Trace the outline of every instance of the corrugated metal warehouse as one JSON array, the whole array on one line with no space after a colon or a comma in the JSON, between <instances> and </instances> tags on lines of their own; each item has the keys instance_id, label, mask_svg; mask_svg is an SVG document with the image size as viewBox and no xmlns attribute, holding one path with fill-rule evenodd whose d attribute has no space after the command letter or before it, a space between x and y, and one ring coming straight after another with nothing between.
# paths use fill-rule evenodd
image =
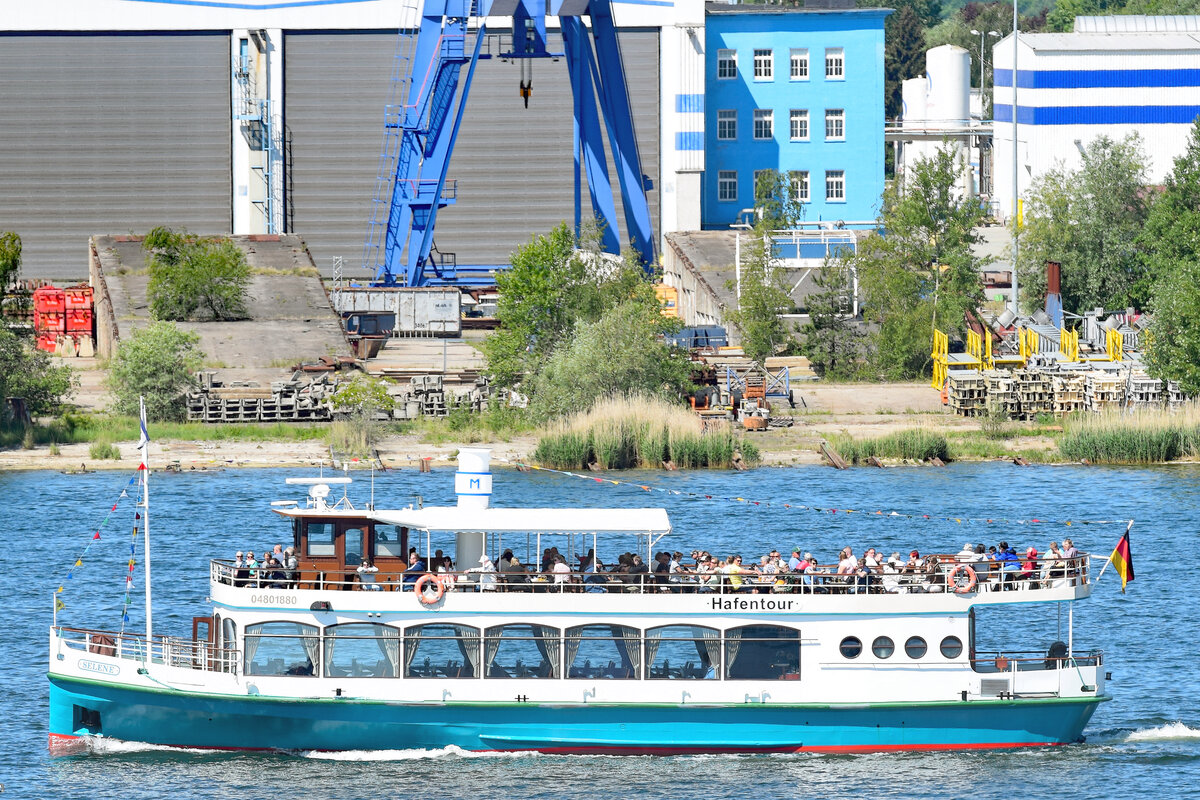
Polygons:
<instances>
[{"instance_id":1,"label":"corrugated metal warehouse","mask_svg":"<svg viewBox=\"0 0 1200 800\"><path fill-rule=\"evenodd\" d=\"M348 275L358 277L376 183L402 3L397 0L364 0L358 3L195 2L184 5L153 0L55 0L15 10L0 23L0 188L0 230L16 230L24 239L24 276L73 280L87 278L87 241L94 234L143 233L157 224L184 227L198 233L295 233L303 237L323 273L341 256ZM574 215L572 98L565 60L538 60L533 66L533 93L527 110L519 94L519 68L493 58L479 63L449 176L457 182L457 202L438 215L437 250L455 253L459 264L506 262L512 249ZM665 168L662 143L674 134L663 129L663 19L675 19L676 10L626 6L620 8L621 40L643 170L652 181L648 199L657 234L663 231L661 196ZM255 89L281 133L277 150L258 154L241 115L237 64L249 38L263 54ZM688 1L689 12L703 17L702 4ZM561 37L552 31L549 46L561 50Z\"/></svg>"}]
</instances>

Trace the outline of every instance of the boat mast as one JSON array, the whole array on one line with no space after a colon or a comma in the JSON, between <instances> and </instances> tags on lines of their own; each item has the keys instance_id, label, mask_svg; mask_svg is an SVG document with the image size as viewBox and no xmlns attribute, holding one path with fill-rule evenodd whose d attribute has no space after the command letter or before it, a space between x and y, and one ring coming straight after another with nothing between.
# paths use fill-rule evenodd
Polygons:
<instances>
[{"instance_id":1,"label":"boat mast","mask_svg":"<svg viewBox=\"0 0 1200 800\"><path fill-rule=\"evenodd\" d=\"M149 443L146 421L144 398L139 398L140 412L140 426L139 449L141 457L140 469L142 480L142 513L144 548L145 602L146 636L146 654L147 664L151 659L152 623L151 569L151 550L149 524L149 469L148 465Z\"/></svg>"}]
</instances>

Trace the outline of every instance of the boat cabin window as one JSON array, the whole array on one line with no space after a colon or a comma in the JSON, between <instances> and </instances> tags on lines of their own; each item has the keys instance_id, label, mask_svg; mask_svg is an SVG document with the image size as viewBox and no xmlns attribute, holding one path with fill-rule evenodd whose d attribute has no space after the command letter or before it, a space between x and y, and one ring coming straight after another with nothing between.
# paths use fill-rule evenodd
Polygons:
<instances>
[{"instance_id":1,"label":"boat cabin window","mask_svg":"<svg viewBox=\"0 0 1200 800\"><path fill-rule=\"evenodd\" d=\"M364 547L364 528L359 526L343 528L345 547L343 563L348 566L352 565L356 567L363 561Z\"/></svg>"},{"instance_id":2,"label":"boat cabin window","mask_svg":"<svg viewBox=\"0 0 1200 800\"><path fill-rule=\"evenodd\" d=\"M566 629L565 656L568 678L601 679L636 679L640 677L641 646L641 634L637 628L619 625L586 625Z\"/></svg>"},{"instance_id":3,"label":"boat cabin window","mask_svg":"<svg viewBox=\"0 0 1200 800\"><path fill-rule=\"evenodd\" d=\"M927 651L927 643L922 637L916 636L912 636L905 642L905 651L909 658L918 659L923 658Z\"/></svg>"},{"instance_id":4,"label":"boat cabin window","mask_svg":"<svg viewBox=\"0 0 1200 800\"><path fill-rule=\"evenodd\" d=\"M560 674L560 632L557 628L533 624L511 624L487 628L484 642L484 673L487 678L558 678Z\"/></svg>"},{"instance_id":5,"label":"boat cabin window","mask_svg":"<svg viewBox=\"0 0 1200 800\"><path fill-rule=\"evenodd\" d=\"M947 636L940 642L940 651L943 657L950 659L956 659L961 655L963 648L962 642L958 637L952 636Z\"/></svg>"},{"instance_id":6,"label":"boat cabin window","mask_svg":"<svg viewBox=\"0 0 1200 800\"><path fill-rule=\"evenodd\" d=\"M407 556L403 551L402 528L397 526L376 525L374 531L374 552L376 558L401 558Z\"/></svg>"},{"instance_id":7,"label":"boat cabin window","mask_svg":"<svg viewBox=\"0 0 1200 800\"><path fill-rule=\"evenodd\" d=\"M714 680L720 678L721 636L719 630L702 626L682 625L671 625L647 629L645 635L646 679L671 679Z\"/></svg>"},{"instance_id":8,"label":"boat cabin window","mask_svg":"<svg viewBox=\"0 0 1200 800\"><path fill-rule=\"evenodd\" d=\"M800 676L800 634L798 630L781 626L769 625L749 625L726 630L725 648L726 678L731 679L776 680L798 680Z\"/></svg>"},{"instance_id":9,"label":"boat cabin window","mask_svg":"<svg viewBox=\"0 0 1200 800\"><path fill-rule=\"evenodd\" d=\"M246 625L244 647L244 674L248 676L316 676L319 659L319 641L318 627L299 623L278 621Z\"/></svg>"},{"instance_id":10,"label":"boat cabin window","mask_svg":"<svg viewBox=\"0 0 1200 800\"><path fill-rule=\"evenodd\" d=\"M839 645L839 649L842 656L848 659L853 659L858 657L862 651L862 643L860 639L856 637L850 636L843 639Z\"/></svg>"},{"instance_id":11,"label":"boat cabin window","mask_svg":"<svg viewBox=\"0 0 1200 800\"><path fill-rule=\"evenodd\" d=\"M334 525L332 522L310 522L306 524L307 536L307 555L314 557L335 557Z\"/></svg>"},{"instance_id":12,"label":"boat cabin window","mask_svg":"<svg viewBox=\"0 0 1200 800\"><path fill-rule=\"evenodd\" d=\"M221 638L221 647L223 651L223 659L228 669L232 671L236 669L236 657L235 657L237 646L236 634L237 626L234 620L226 617L220 619L219 629Z\"/></svg>"},{"instance_id":13,"label":"boat cabin window","mask_svg":"<svg viewBox=\"0 0 1200 800\"><path fill-rule=\"evenodd\" d=\"M872 644L872 651L876 658L883 659L891 658L895 651L895 645L893 640L887 636L880 636L875 638Z\"/></svg>"},{"instance_id":14,"label":"boat cabin window","mask_svg":"<svg viewBox=\"0 0 1200 800\"><path fill-rule=\"evenodd\" d=\"M381 624L365 623L345 623L326 627L324 631L324 674L328 677L396 677L399 673L400 629Z\"/></svg>"},{"instance_id":15,"label":"boat cabin window","mask_svg":"<svg viewBox=\"0 0 1200 800\"><path fill-rule=\"evenodd\" d=\"M471 626L435 623L406 628L404 636L404 678L476 678L480 672L480 630Z\"/></svg>"}]
</instances>

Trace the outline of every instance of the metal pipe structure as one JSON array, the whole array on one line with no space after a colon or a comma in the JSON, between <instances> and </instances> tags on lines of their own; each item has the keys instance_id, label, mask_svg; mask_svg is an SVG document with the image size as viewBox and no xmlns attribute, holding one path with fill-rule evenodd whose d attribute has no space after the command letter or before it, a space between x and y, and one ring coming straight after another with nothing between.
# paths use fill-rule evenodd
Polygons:
<instances>
[{"instance_id":1,"label":"metal pipe structure","mask_svg":"<svg viewBox=\"0 0 1200 800\"><path fill-rule=\"evenodd\" d=\"M1017 134L1018 130L1018 58L1019 15L1017 0L1013 0L1013 53L1012 76L1012 206L1011 214L1013 230L1012 234L1013 250L1011 290L1011 300L1010 307L1015 316L1019 316L1018 255L1019 251L1019 224L1018 205L1019 201L1018 180Z\"/></svg>"}]
</instances>

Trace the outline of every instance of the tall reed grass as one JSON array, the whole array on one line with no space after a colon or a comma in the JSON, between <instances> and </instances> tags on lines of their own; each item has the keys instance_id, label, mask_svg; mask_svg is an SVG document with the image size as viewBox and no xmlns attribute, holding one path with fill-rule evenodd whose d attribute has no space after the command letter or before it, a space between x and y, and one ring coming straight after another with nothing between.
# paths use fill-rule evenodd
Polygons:
<instances>
[{"instance_id":1,"label":"tall reed grass","mask_svg":"<svg viewBox=\"0 0 1200 800\"><path fill-rule=\"evenodd\" d=\"M1129 413L1113 412L1068 419L1064 425L1064 434L1059 443L1059 451L1067 460L1114 464L1148 464L1200 457L1200 407L1193 403L1173 412L1165 409L1145 410Z\"/></svg>"},{"instance_id":2,"label":"tall reed grass","mask_svg":"<svg viewBox=\"0 0 1200 800\"><path fill-rule=\"evenodd\" d=\"M733 428L727 425L706 430L701 420L688 410L657 397L633 395L612 397L599 401L589 410L553 424L543 431L534 457L543 465L559 469L584 469L594 463L601 469L656 468L668 461L683 469L731 467L738 452L745 463L754 465L760 459L757 447L737 436Z\"/></svg>"},{"instance_id":3,"label":"tall reed grass","mask_svg":"<svg viewBox=\"0 0 1200 800\"><path fill-rule=\"evenodd\" d=\"M872 457L883 459L899 459L923 461L936 457L946 461L950 460L949 448L946 438L942 434L923 428L911 428L878 437L862 438L854 438L850 436L831 436L830 443L848 463L862 464Z\"/></svg>"}]
</instances>

